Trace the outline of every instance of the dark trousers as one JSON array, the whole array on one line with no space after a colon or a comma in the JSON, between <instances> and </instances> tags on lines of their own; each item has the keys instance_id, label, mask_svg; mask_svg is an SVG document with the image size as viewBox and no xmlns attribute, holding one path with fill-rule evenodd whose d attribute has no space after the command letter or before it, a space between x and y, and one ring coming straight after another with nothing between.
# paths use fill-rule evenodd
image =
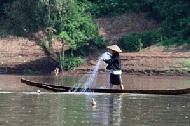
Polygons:
<instances>
[{"instance_id":1,"label":"dark trousers","mask_svg":"<svg viewBox=\"0 0 190 126\"><path fill-rule=\"evenodd\" d=\"M121 85L122 81L121 80L121 75L119 74L116 75L111 73L110 76L110 84L115 85Z\"/></svg>"}]
</instances>

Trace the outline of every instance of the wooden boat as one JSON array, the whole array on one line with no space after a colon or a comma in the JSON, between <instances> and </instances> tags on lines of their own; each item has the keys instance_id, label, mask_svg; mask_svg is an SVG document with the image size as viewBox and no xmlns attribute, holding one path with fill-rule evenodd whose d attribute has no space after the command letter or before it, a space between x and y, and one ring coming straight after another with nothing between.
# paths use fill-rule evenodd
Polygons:
<instances>
[{"instance_id":1,"label":"wooden boat","mask_svg":"<svg viewBox=\"0 0 190 126\"><path fill-rule=\"evenodd\" d=\"M21 80L21 82L31 86L35 86L41 88L42 88L56 92L83 92L85 89L85 92L91 92L108 93L128 93L145 94L149 94L166 95L176 95L189 94L190 92L190 88L182 89L165 90L127 90L111 89L102 89L86 88L88 89L80 88L76 88L65 86L61 86L55 85L44 83L36 82L24 79L23 77Z\"/></svg>"}]
</instances>

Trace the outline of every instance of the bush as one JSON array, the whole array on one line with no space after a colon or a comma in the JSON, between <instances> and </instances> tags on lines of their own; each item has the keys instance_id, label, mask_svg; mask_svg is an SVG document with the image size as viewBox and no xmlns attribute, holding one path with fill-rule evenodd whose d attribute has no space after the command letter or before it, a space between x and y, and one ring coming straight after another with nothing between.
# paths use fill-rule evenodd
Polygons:
<instances>
[{"instance_id":1,"label":"bush","mask_svg":"<svg viewBox=\"0 0 190 126\"><path fill-rule=\"evenodd\" d=\"M133 33L126 36L121 39L119 43L120 43L120 45L124 50L129 51L138 51L142 49L140 48L145 48L152 45L157 43L161 41L162 39L162 35L160 31L160 29L155 30L141 33Z\"/></svg>"},{"instance_id":2,"label":"bush","mask_svg":"<svg viewBox=\"0 0 190 126\"><path fill-rule=\"evenodd\" d=\"M5 12L7 19L9 19L11 26L9 27L15 30L16 35L23 35L40 30L43 30L47 28L51 28L55 29L54 35L58 36L61 39L68 43L70 47L70 56L78 56L80 54L87 55L85 54L91 53L93 49L101 48L104 44L102 39L98 33L98 29L97 25L93 21L91 15L86 11L92 4L86 0L44 0L37 0L33 1L29 0L14 0L14 1L6 3L5 8ZM51 49L52 35L45 36L42 40L42 46L47 54ZM64 62L66 69L71 69L79 63L79 58L66 58ZM57 62L61 63L62 62L59 57ZM73 55L73 52L77 52L76 55Z\"/></svg>"},{"instance_id":3,"label":"bush","mask_svg":"<svg viewBox=\"0 0 190 126\"><path fill-rule=\"evenodd\" d=\"M162 34L161 29L156 29L156 30L145 32L139 34L139 36L142 40L143 46L143 48L145 48L149 46L153 45L159 42L163 39L163 35Z\"/></svg>"},{"instance_id":4,"label":"bush","mask_svg":"<svg viewBox=\"0 0 190 126\"><path fill-rule=\"evenodd\" d=\"M135 12L146 12L147 16L148 16L157 20L162 25L160 25L163 30L162 33L162 38L166 38L169 39L165 41L166 45L170 43L175 43L170 41L172 41L176 38L179 40L175 42L179 43L177 44L182 44L190 39L190 11L190 7L189 0L126 0L103 0L105 1L99 0L88 0L94 2L93 6L95 6L90 10L95 16L116 15L132 11ZM152 42L148 41L151 43L144 44L144 47L151 45ZM153 40L152 39L153 43L155 42L154 38ZM150 38L144 37L148 39Z\"/></svg>"},{"instance_id":5,"label":"bush","mask_svg":"<svg viewBox=\"0 0 190 126\"><path fill-rule=\"evenodd\" d=\"M73 57L67 56L63 58L61 55L58 55L57 60L61 68L65 69L66 70L70 70L74 69L74 68L79 66L80 65L84 63L84 59L80 57Z\"/></svg>"},{"instance_id":6,"label":"bush","mask_svg":"<svg viewBox=\"0 0 190 126\"><path fill-rule=\"evenodd\" d=\"M126 51L131 51L129 52L133 51L137 51L141 50L141 49L143 45L142 40L136 36L138 36L138 34L132 34L127 36L126 36L121 39L119 44L121 48L125 50Z\"/></svg>"},{"instance_id":7,"label":"bush","mask_svg":"<svg viewBox=\"0 0 190 126\"><path fill-rule=\"evenodd\" d=\"M76 67L77 67L82 64L84 63L84 59L83 59L80 57L66 57L64 60L63 68L67 70L71 70L75 68Z\"/></svg>"},{"instance_id":8,"label":"bush","mask_svg":"<svg viewBox=\"0 0 190 126\"><path fill-rule=\"evenodd\" d=\"M164 40L159 44L161 44L167 47L172 46L170 45L175 45L180 43L180 39L179 39L175 37L171 37L173 38L168 38Z\"/></svg>"},{"instance_id":9,"label":"bush","mask_svg":"<svg viewBox=\"0 0 190 126\"><path fill-rule=\"evenodd\" d=\"M91 1L93 3L92 7L88 10L93 14L91 15L98 16L111 16L121 14L129 11L133 9L140 8L141 3L142 5L141 0L127 0L129 1L123 0L102 0L104 1L100 0L88 0Z\"/></svg>"}]
</instances>

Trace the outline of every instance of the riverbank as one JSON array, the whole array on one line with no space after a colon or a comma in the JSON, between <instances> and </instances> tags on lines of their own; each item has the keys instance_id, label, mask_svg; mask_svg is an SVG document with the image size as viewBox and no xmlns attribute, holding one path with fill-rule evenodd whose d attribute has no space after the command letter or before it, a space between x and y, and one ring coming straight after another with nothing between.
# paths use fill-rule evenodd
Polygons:
<instances>
[{"instance_id":1,"label":"riverbank","mask_svg":"<svg viewBox=\"0 0 190 126\"><path fill-rule=\"evenodd\" d=\"M37 42L26 37L8 36L9 37L1 38L0 39L0 73L9 74L21 74L19 73L34 74L47 73L52 71L54 69L55 65L55 63L45 54L43 49L37 44Z\"/></svg>"},{"instance_id":2,"label":"riverbank","mask_svg":"<svg viewBox=\"0 0 190 126\"><path fill-rule=\"evenodd\" d=\"M186 45L182 46L168 48L160 46L152 46L148 48L144 49L139 52L135 52L131 53L127 52L121 53L122 70L128 74L159 75L175 75L186 76L190 75L190 47ZM0 73L4 73L8 74L12 73L17 74L46 74L50 73L55 67L55 63L48 57L44 53L44 52L40 46L36 44L36 42L26 38L18 37L11 37L5 38L0 40ZM93 67L96 63L98 56L92 56L86 58L86 63L78 67L74 70L70 71L65 71L65 74L69 75L76 74L86 73L93 69ZM106 64L100 66L99 72L104 72Z\"/></svg>"},{"instance_id":3,"label":"riverbank","mask_svg":"<svg viewBox=\"0 0 190 126\"><path fill-rule=\"evenodd\" d=\"M152 46L143 50L139 52L137 52L129 53L125 52L121 54L121 58L122 68L123 72L125 72L129 74L135 74L152 75L173 75L186 76L190 75L190 51L188 46L184 45L185 46L181 46L168 48L161 46ZM74 72L81 73L85 73L91 70L95 64L97 62L96 61L90 58L89 58L85 64L77 68ZM100 66L100 71L104 73L105 67L105 65L101 65L103 66Z\"/></svg>"},{"instance_id":4,"label":"riverbank","mask_svg":"<svg viewBox=\"0 0 190 126\"><path fill-rule=\"evenodd\" d=\"M187 44L182 46L168 48L160 46L152 46L142 50L139 52L132 52L134 53L125 52L121 54L122 70L128 74L157 75L171 75L190 76L190 48ZM51 58L46 55L38 42L33 38L43 38L43 32L39 31L40 32L35 33L29 37L8 36L0 39L0 73L11 74L48 74L52 72L55 68L56 64ZM159 23L153 20L147 20L142 12L142 14L128 13L130 14L119 15L121 16L111 17L99 18L95 20L99 26L99 33L105 40L117 42L121 37L131 33L135 33L152 30L158 27ZM78 74L82 73L86 73L92 70L98 59L98 57L101 53L97 51L95 56L86 57L86 63L71 71L65 71L64 73L68 75ZM54 53L60 50L61 44L59 43L54 43L53 47ZM105 64L100 66L100 72L104 72L106 66Z\"/></svg>"}]
</instances>

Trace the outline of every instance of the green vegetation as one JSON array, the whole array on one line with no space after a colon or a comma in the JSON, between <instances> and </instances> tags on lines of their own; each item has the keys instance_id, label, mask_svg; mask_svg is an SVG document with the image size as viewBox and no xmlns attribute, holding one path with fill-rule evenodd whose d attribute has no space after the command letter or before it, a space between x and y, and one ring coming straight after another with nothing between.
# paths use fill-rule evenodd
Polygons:
<instances>
[{"instance_id":1,"label":"green vegetation","mask_svg":"<svg viewBox=\"0 0 190 126\"><path fill-rule=\"evenodd\" d=\"M81 63L83 62L77 58L75 59L74 57L80 57L85 56L98 49L104 47L106 43L102 39L98 34L98 29L97 25L93 21L92 17L108 16L112 16L121 14L126 13L135 12L137 13L142 12L147 14L147 18L152 18L156 20L160 24L158 29L153 30L140 33L135 33L129 34L123 37L119 42L123 49L129 51L138 51L142 48L158 43L166 46L184 44L189 44L190 38L190 4L189 0L120 0L37 0L33 1L29 0L2 0L0 7L0 36L2 37L11 34L19 35L24 36L40 30L44 30L48 28L52 28L56 30L52 34L48 34L43 40L43 46L47 51L51 49L52 39L54 35L56 38L60 38L69 44L70 48L66 53L64 60L58 60L59 64L64 64L64 69L71 69ZM58 55L58 59L60 59Z\"/></svg>"},{"instance_id":2,"label":"green vegetation","mask_svg":"<svg viewBox=\"0 0 190 126\"><path fill-rule=\"evenodd\" d=\"M84 62L84 58L83 60L81 57L69 57L64 60L64 64L63 68L67 70L73 69L81 64L85 63Z\"/></svg>"},{"instance_id":3,"label":"green vegetation","mask_svg":"<svg viewBox=\"0 0 190 126\"><path fill-rule=\"evenodd\" d=\"M127 36L122 38L120 41L120 45L124 50L131 51L137 51L141 50L141 49L143 46L142 40L140 37L139 39L138 36L140 34L133 33L135 34L131 34ZM136 36L137 36L136 38L135 36Z\"/></svg>"},{"instance_id":4,"label":"green vegetation","mask_svg":"<svg viewBox=\"0 0 190 126\"><path fill-rule=\"evenodd\" d=\"M49 27L50 27L56 30L55 34L59 35L60 33L64 33L62 37L67 41L72 49L75 50L85 45L89 45L90 46L96 44L101 44L101 41L96 42L97 39L99 39L97 26L93 23L91 16L86 13L85 12L85 6L82 6L81 3L76 0L38 0L34 1L28 0L22 1L24 0L16 0L12 2L5 4L5 12L8 19L11 23L10 26L12 30L16 30L14 33L18 35L24 35L30 32L38 31L39 29L43 29Z\"/></svg>"},{"instance_id":5,"label":"green vegetation","mask_svg":"<svg viewBox=\"0 0 190 126\"><path fill-rule=\"evenodd\" d=\"M90 4L86 1L80 0L82 1L76 0L38 0L34 1L28 0L15 0L13 1L3 2L3 5L0 5L0 10L4 10L3 14L1 14L1 18L8 23L6 24L6 28L2 28L8 31L0 30L0 35L5 36L7 31L11 34L15 34L21 36L27 35L34 32L41 30L45 31L48 28L56 29L54 33L49 34L49 31L46 35L42 40L42 46L47 53L51 50L52 46L52 40L53 36L58 36L56 37L62 39L68 43L70 47L69 54L67 52L67 56L65 60L66 64L68 64L67 69L69 69L78 64L78 60L71 59L67 59L67 57L72 57L76 54L73 52L77 52L77 56L83 55L87 55L91 51L101 47L105 44L101 38L98 33L98 29L97 25L93 22L92 17L86 11ZM73 60L73 64L69 63ZM0 25L2 22L0 20Z\"/></svg>"},{"instance_id":6,"label":"green vegetation","mask_svg":"<svg viewBox=\"0 0 190 126\"><path fill-rule=\"evenodd\" d=\"M93 8L89 11L93 12L94 16L111 16L120 14L128 12L128 13L133 12L138 12L136 13L142 12L146 13L148 18L153 18L157 21L160 22L160 28L162 32L156 33L157 34L148 45L152 44L159 43L166 46L184 44L186 43L189 44L190 38L190 5L189 0L127 0L129 1L123 0L95 0L97 1L93 1ZM142 34L148 34L146 33L140 33L140 35L134 34L128 35L124 37L121 41L122 45L128 44L123 48L130 51L138 51L140 47L139 44L140 39L142 39ZM130 43L124 41L127 40L125 41L131 40L130 39L136 43L138 45L133 44L131 48L132 49L126 48ZM161 38L159 42L157 38ZM154 30L153 33L149 32L150 34L154 34ZM148 46L142 45L146 48Z\"/></svg>"},{"instance_id":7,"label":"green vegetation","mask_svg":"<svg viewBox=\"0 0 190 126\"><path fill-rule=\"evenodd\" d=\"M121 39L119 43L122 48L127 51L138 51L149 46L157 43L158 42L162 42L163 40L162 36L160 36L161 34L161 30L159 29L155 30L141 33L133 33L126 36L122 38Z\"/></svg>"},{"instance_id":8,"label":"green vegetation","mask_svg":"<svg viewBox=\"0 0 190 126\"><path fill-rule=\"evenodd\" d=\"M76 67L84 63L84 59L80 57L69 57L71 56L63 58L61 55L58 55L57 60L61 67L66 70L72 70Z\"/></svg>"},{"instance_id":9,"label":"green vegetation","mask_svg":"<svg viewBox=\"0 0 190 126\"><path fill-rule=\"evenodd\" d=\"M190 69L190 59L187 59L183 61L182 66L185 67L186 67Z\"/></svg>"}]
</instances>

